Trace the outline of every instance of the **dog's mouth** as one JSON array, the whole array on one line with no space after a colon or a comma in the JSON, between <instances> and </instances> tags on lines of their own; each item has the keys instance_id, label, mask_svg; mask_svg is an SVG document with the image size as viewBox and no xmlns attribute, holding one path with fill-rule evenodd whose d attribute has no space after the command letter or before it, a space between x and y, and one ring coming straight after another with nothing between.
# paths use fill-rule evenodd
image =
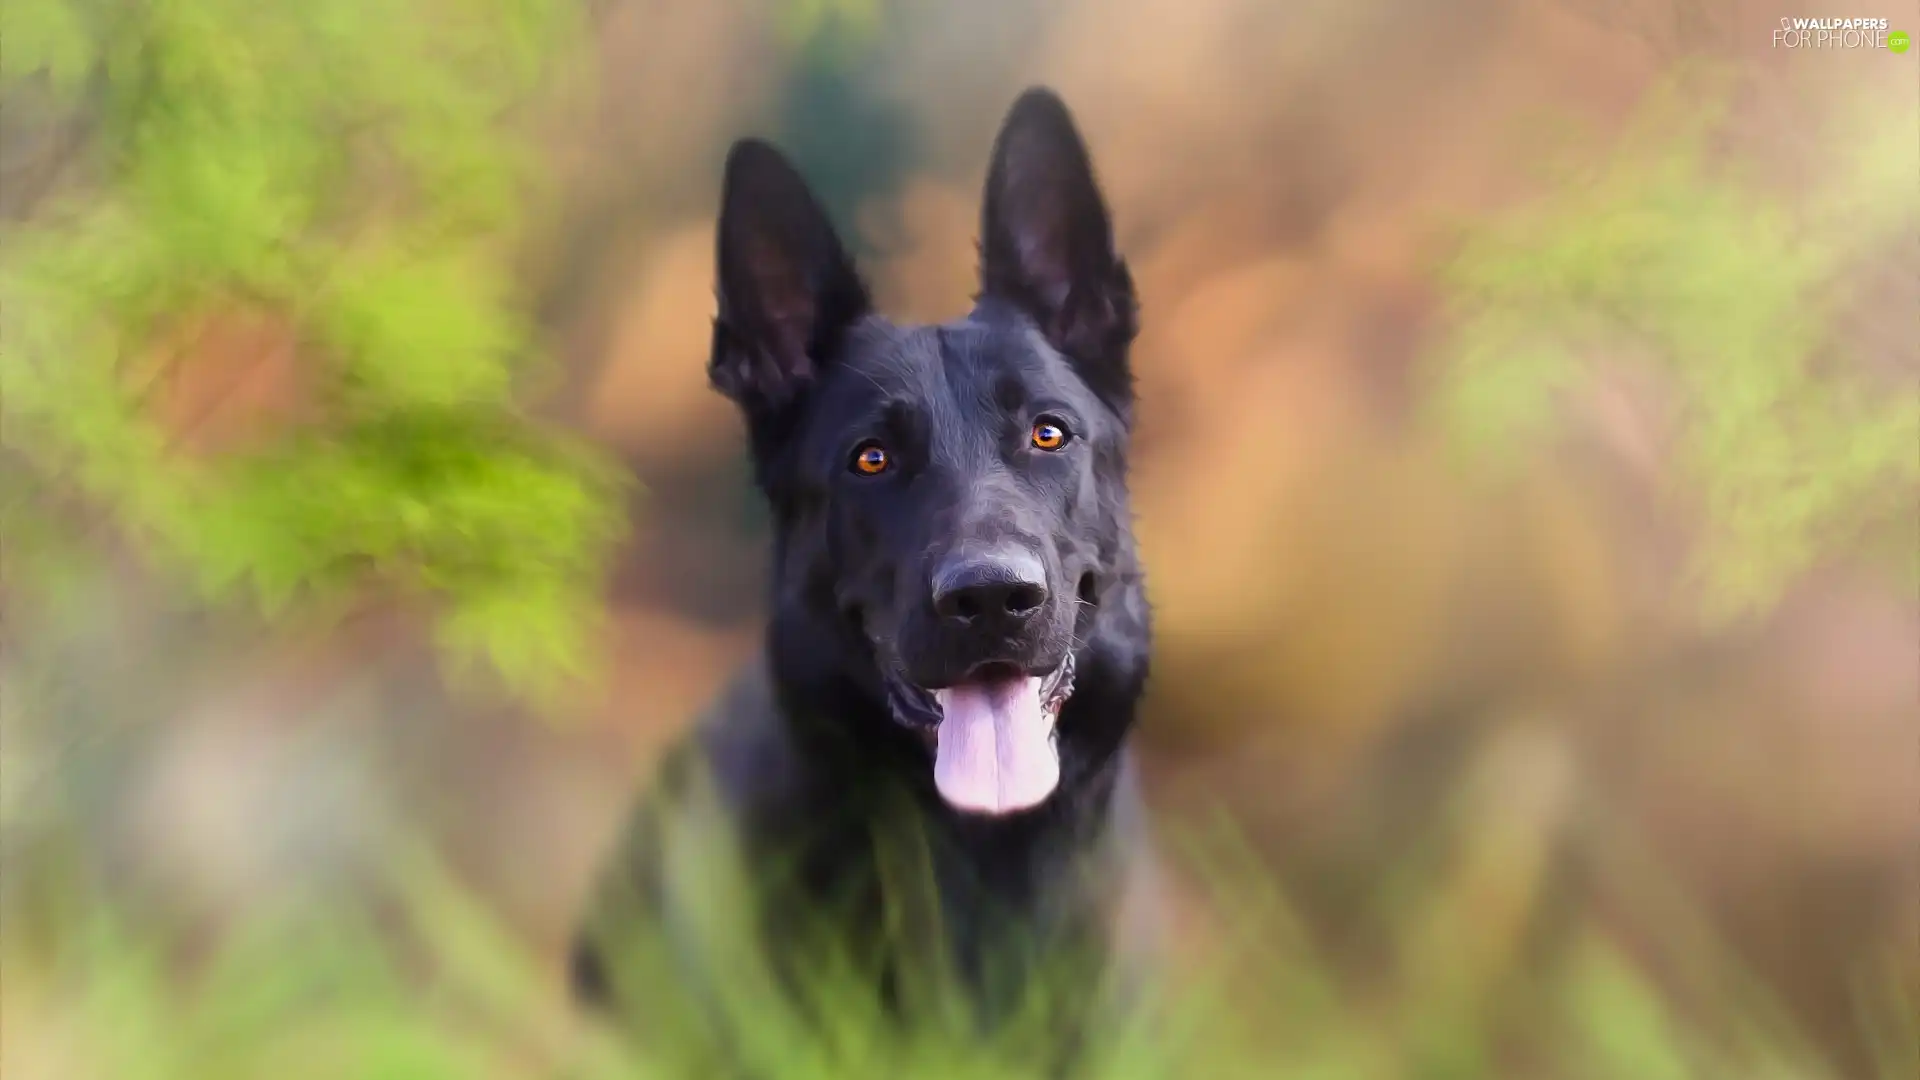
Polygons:
<instances>
[{"instance_id":1,"label":"dog's mouth","mask_svg":"<svg viewBox=\"0 0 1920 1080\"><path fill-rule=\"evenodd\" d=\"M1059 666L1044 674L1034 676L1008 664L982 664L954 685L931 691L913 685L899 685L913 700L895 704L902 719L926 734L934 753L934 780L937 791L950 806L965 813L999 816L1035 808L1053 794L1061 779L1056 722L1073 689L1074 661L1070 651Z\"/></svg>"}]
</instances>

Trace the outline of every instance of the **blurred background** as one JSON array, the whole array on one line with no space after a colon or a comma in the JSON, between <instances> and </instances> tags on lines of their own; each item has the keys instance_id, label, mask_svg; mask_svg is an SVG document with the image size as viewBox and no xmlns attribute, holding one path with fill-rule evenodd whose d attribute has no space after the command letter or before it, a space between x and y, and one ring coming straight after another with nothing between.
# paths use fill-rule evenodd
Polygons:
<instances>
[{"instance_id":1,"label":"blurred background","mask_svg":"<svg viewBox=\"0 0 1920 1080\"><path fill-rule=\"evenodd\" d=\"M705 384L718 167L733 138L758 133L788 149L842 224L888 312L932 321L966 310L979 191L994 125L1024 85L1053 84L1081 120L1144 300L1135 499L1159 633L1141 754L1174 860L1182 948L1228 947L1262 984L1233 996L1253 1044L1234 1076L1912 1077L1920 1065L1920 334L1920 59L1881 33L1781 42L1782 20L1827 14L1759 0L1297 0L595 0L311 0L300 7L227 0L5 0L0 90L0 392L4 393L0 696L0 1069L7 1077L572 1075L557 960L584 891L654 758L757 644L767 539L732 412ZM410 987L358 1007L288 988L300 937L248 934L295 909L332 926L369 920ZM391 873L397 845L428 859L491 944L437 967ZM1256 903L1209 886L1225 847L1262 882ZM1920 30L1920 3L1846 12ZM343 1009L359 1018L312 1045L291 1033ZM273 941L236 968L218 963L246 940ZM462 994L517 977L481 1010Z\"/></svg>"}]
</instances>

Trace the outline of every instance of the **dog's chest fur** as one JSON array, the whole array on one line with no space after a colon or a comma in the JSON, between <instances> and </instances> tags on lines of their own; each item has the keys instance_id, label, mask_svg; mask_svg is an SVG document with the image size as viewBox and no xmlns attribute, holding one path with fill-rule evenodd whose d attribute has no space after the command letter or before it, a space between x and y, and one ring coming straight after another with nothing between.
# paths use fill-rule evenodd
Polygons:
<instances>
[{"instance_id":1,"label":"dog's chest fur","mask_svg":"<svg viewBox=\"0 0 1920 1080\"><path fill-rule=\"evenodd\" d=\"M1013 822L981 822L958 817L940 805L934 792L901 782L912 770L876 769L869 758L807 739L806 731L836 732L835 718L795 718L784 713L758 664L740 678L688 747L707 765L719 806L728 807L754 887L763 891L764 932L774 945L802 937L810 919L839 946L891 969L898 963L937 963L980 998L1001 998L1001 981L1021 982L1038 964L1096 979L1117 945L1147 945L1138 916L1151 888L1151 869L1136 778L1129 756L1119 755L1110 771L1044 812ZM940 956L900 957L901 950L924 951L937 943Z\"/></svg>"}]
</instances>

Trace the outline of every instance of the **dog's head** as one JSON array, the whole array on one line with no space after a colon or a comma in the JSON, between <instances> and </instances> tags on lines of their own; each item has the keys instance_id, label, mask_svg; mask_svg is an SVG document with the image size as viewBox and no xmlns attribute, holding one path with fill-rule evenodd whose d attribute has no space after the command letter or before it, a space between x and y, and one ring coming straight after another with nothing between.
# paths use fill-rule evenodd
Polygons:
<instances>
[{"instance_id":1,"label":"dog's head","mask_svg":"<svg viewBox=\"0 0 1920 1080\"><path fill-rule=\"evenodd\" d=\"M845 664L898 723L923 732L932 745L935 785L950 805L976 813L1011 813L1045 802L1061 781L1060 714L1074 688L1075 665L1121 575L1133 581L1124 470L1134 393L1127 352L1136 328L1136 297L1083 143L1060 99L1037 88L1015 102L995 143L982 204L979 295L967 318L937 326L900 326L873 313L867 289L817 201L780 152L757 140L738 142L727 160L718 235L718 312L710 371L713 384L738 404L748 424L758 478L775 512L780 603L801 607L844 645Z\"/></svg>"}]
</instances>

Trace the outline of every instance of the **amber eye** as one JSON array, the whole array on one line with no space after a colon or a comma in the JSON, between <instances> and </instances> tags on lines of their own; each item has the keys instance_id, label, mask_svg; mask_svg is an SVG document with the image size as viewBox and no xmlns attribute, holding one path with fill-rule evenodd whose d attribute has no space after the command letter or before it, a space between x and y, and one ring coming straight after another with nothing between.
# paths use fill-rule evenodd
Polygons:
<instances>
[{"instance_id":1,"label":"amber eye","mask_svg":"<svg viewBox=\"0 0 1920 1080\"><path fill-rule=\"evenodd\" d=\"M890 455L879 443L866 443L856 450L850 465L854 471L863 475L877 475L887 470L891 463Z\"/></svg>"},{"instance_id":2,"label":"amber eye","mask_svg":"<svg viewBox=\"0 0 1920 1080\"><path fill-rule=\"evenodd\" d=\"M1047 451L1055 451L1065 446L1069 438L1066 430L1058 423L1046 419L1034 424L1029 441L1034 448Z\"/></svg>"}]
</instances>

